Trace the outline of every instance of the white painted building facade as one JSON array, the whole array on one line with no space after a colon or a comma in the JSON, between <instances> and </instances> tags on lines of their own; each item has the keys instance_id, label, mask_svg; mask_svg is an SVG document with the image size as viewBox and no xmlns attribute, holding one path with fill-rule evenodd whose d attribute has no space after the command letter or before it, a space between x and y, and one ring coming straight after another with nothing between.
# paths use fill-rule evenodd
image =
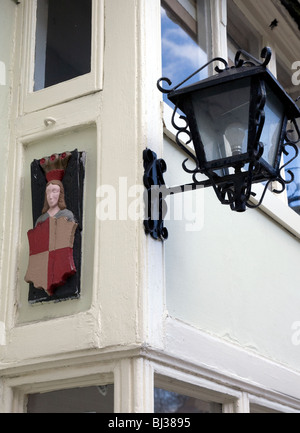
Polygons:
<instances>
[{"instance_id":1,"label":"white painted building facade","mask_svg":"<svg viewBox=\"0 0 300 433\"><path fill-rule=\"evenodd\" d=\"M163 102L155 83L162 75L162 14L176 15L183 30L199 27L199 43L209 59L216 56L230 58L236 44L258 56L262 47L268 45L273 51L271 69L295 98L300 86L297 79L300 57L298 26L279 0L205 0L167 1L153 0L92 0L90 72L35 91L34 79L38 64L36 52L36 28L43 34L43 20L37 23L36 0L1 0L0 33L0 137L2 156L0 163L0 216L0 412L31 412L42 397L50 408L51 392L79 392L96 387L104 398L113 392L113 400L102 402L104 411L127 412L153 412L155 408L155 389L162 389L208 403L206 411L239 412L300 412L300 290L299 259L300 217L288 204L287 195L278 196L268 191L261 209L238 214L221 205L210 189L195 193L197 211L172 219L173 201L169 202L170 216L165 223L169 231L169 239L163 243L145 235L143 221L135 207L143 177L142 151L148 147L166 160L168 167L165 179L169 185L190 181L179 171L183 156L175 146L168 105ZM80 299L34 304L28 303L28 285L24 280L28 259L27 231L32 228L30 163L35 159L77 148L86 153ZM268 25L276 18L279 24L273 29ZM93 411L92 407L77 411Z\"/></svg>"}]
</instances>

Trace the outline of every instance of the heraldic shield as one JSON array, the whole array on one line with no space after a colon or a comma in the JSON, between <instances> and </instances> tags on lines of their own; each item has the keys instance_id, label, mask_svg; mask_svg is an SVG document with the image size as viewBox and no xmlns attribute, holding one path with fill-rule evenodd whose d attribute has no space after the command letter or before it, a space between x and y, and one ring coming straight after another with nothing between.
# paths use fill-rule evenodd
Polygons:
<instances>
[{"instance_id":1,"label":"heraldic shield","mask_svg":"<svg viewBox=\"0 0 300 433\"><path fill-rule=\"evenodd\" d=\"M33 284L36 288L40 288L45 290L49 296L53 295L56 288L64 284L68 278L76 273L76 269L73 258L73 251L74 235L78 224L63 217L60 218L50 217L43 222L38 224L35 228L28 231L29 251L29 261L27 271L25 277L25 281Z\"/></svg>"}]
</instances>

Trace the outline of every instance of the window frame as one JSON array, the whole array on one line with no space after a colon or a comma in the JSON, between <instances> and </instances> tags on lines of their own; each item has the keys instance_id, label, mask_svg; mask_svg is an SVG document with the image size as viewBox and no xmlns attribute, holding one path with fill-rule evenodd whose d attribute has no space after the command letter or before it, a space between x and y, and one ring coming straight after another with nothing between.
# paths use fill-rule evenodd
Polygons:
<instances>
[{"instance_id":1,"label":"window frame","mask_svg":"<svg viewBox=\"0 0 300 433\"><path fill-rule=\"evenodd\" d=\"M82 366L78 367L76 365L68 375L64 367L58 369L55 377L51 377L48 370L43 370L39 372L31 371L27 374L19 374L17 380L10 377L6 378L4 393L11 396L11 401L7 401L7 412L14 413L27 413L28 396L31 394L46 393L50 392L83 387L100 386L110 384L115 387L114 377L112 369L106 365L98 366L93 365L85 366L85 374L82 376Z\"/></svg>"},{"instance_id":2,"label":"window frame","mask_svg":"<svg viewBox=\"0 0 300 433\"><path fill-rule=\"evenodd\" d=\"M40 90L33 91L34 83L35 55L35 45L37 0L28 0L19 4L23 9L23 38L20 79L20 99L19 114L21 115L44 109L48 107L60 104L78 97L102 90L103 86L103 64L104 42L104 0L92 0L91 59L91 72Z\"/></svg>"},{"instance_id":3,"label":"window frame","mask_svg":"<svg viewBox=\"0 0 300 433\"><path fill-rule=\"evenodd\" d=\"M58 412L62 409L61 413L75 413L74 407L77 402L77 413L113 413L114 409L114 384L111 379L111 383L104 383L98 384L100 376L96 378L96 384L92 383L86 386L80 383L80 386L68 386L60 389L56 389L46 392L31 392L26 395L25 399L26 409L26 413L54 413ZM100 407L100 401L97 412L93 406L93 401L89 394L85 397L85 404L92 405L92 407L84 411L82 407L78 408L82 401L82 396L80 399L78 394L83 390L90 392L92 388L106 387L104 386L109 386L113 388L109 390L110 397L108 397L109 402L105 401L102 402L108 406L108 412L104 412L104 406ZM71 393L75 391L77 399L75 399L75 405L72 396L69 400L70 402L69 411L65 406L65 400L59 393L65 391ZM95 398L101 399L100 392L95 390L96 394ZM31 405L33 409L37 406L40 410L29 410ZM39 401L39 396L45 397L43 402ZM59 410L53 410L53 402L55 407L60 408ZM29 401L32 397L36 400L32 402ZM58 393L54 396L48 395L53 393ZM41 412L43 407L48 408ZM46 402L47 397L50 399ZM112 403L112 407L111 409L110 403ZM99 405L101 410L99 412Z\"/></svg>"},{"instance_id":4,"label":"window frame","mask_svg":"<svg viewBox=\"0 0 300 433\"><path fill-rule=\"evenodd\" d=\"M203 380L202 378L198 378L186 372L180 374L176 373L170 369L165 368L160 365L157 365L155 370L154 379L154 388L161 389L196 399L212 404L218 404L222 406L222 412L224 414L226 405L230 403L233 403L240 398L240 392L225 386L213 383L208 380Z\"/></svg>"},{"instance_id":5,"label":"window frame","mask_svg":"<svg viewBox=\"0 0 300 433\"><path fill-rule=\"evenodd\" d=\"M218 337L200 331L189 324L185 324L180 320L168 316L165 322L166 337L164 350L166 354L166 359L162 352L154 358L154 386L203 400L222 404L222 413L250 413L251 405L257 405L261 411L269 412L269 410L286 413L299 413L299 401L296 396L292 396L293 382L298 379L297 372L283 367L254 352L250 352L235 344L224 341ZM188 358L182 355L189 352ZM268 374L261 373L268 371Z\"/></svg>"},{"instance_id":6,"label":"window frame","mask_svg":"<svg viewBox=\"0 0 300 433\"><path fill-rule=\"evenodd\" d=\"M165 0L161 0L161 7L168 11L171 11L174 16L178 19L179 24L188 34L196 43L197 39L197 20L196 13L191 12L191 7L189 8L188 0L181 0L181 2L177 0Z\"/></svg>"}]
</instances>

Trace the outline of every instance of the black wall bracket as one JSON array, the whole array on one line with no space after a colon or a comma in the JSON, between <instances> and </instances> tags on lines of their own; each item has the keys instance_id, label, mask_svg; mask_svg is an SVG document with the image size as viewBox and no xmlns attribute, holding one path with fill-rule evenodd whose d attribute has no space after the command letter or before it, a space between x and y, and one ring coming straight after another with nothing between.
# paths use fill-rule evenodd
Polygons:
<instances>
[{"instance_id":1,"label":"black wall bracket","mask_svg":"<svg viewBox=\"0 0 300 433\"><path fill-rule=\"evenodd\" d=\"M143 153L144 173L143 182L146 189L145 194L145 211L146 215L144 221L145 234L150 234L153 239L164 241L168 239L168 231L166 227L164 227L164 219L167 213L167 205L165 200L167 196L175 194L207 187L212 186L210 180L194 183L170 187L169 188L165 185L164 174L167 170L167 166L164 160L157 158L157 154L149 149L145 149Z\"/></svg>"},{"instance_id":2,"label":"black wall bracket","mask_svg":"<svg viewBox=\"0 0 300 433\"><path fill-rule=\"evenodd\" d=\"M168 238L168 232L164 225L164 221L163 221L167 211L167 207L164 198L166 189L163 174L167 169L166 162L162 159L157 159L157 154L149 149L143 151L144 171L143 183L146 188L145 197L145 211L146 215L144 221L144 226L146 234L150 234L155 240L160 239L163 241Z\"/></svg>"}]
</instances>

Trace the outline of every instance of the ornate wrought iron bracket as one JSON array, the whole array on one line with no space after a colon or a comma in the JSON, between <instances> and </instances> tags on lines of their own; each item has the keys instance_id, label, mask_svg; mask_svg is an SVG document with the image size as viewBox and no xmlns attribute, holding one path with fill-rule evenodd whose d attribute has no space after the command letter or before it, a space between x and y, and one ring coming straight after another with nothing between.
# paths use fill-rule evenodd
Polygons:
<instances>
[{"instance_id":1,"label":"ornate wrought iron bracket","mask_svg":"<svg viewBox=\"0 0 300 433\"><path fill-rule=\"evenodd\" d=\"M146 203L145 210L146 214L144 224L146 234L150 234L155 239L159 239L163 240L167 239L168 235L167 229L164 228L164 222L163 222L166 212L166 207L163 196L163 191L165 184L163 177L163 174L166 170L166 165L163 159L157 159L157 155L149 149L143 151L144 171L143 183L146 188L145 203Z\"/></svg>"},{"instance_id":2,"label":"ornate wrought iron bracket","mask_svg":"<svg viewBox=\"0 0 300 433\"><path fill-rule=\"evenodd\" d=\"M167 211L167 205L165 200L167 196L175 194L207 187L212 186L209 180L184 185L180 185L168 188L165 184L163 176L167 169L167 165L163 159L158 159L157 154L149 149L143 151L144 170L145 170L143 181L146 189L145 196L145 209L146 215L144 221L144 225L146 234L150 234L155 240L159 239L163 241L168 238L168 230L164 226L164 221Z\"/></svg>"}]
</instances>

